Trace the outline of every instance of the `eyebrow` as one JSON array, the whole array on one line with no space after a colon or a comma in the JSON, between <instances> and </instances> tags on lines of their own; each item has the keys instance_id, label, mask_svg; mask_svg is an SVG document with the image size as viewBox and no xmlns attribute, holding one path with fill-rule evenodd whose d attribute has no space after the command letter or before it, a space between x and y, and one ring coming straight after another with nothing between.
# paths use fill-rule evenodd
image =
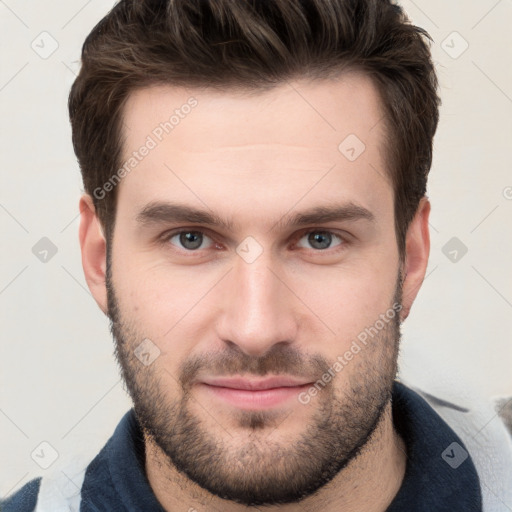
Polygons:
<instances>
[{"instance_id":1,"label":"eyebrow","mask_svg":"<svg viewBox=\"0 0 512 512\"><path fill-rule=\"evenodd\" d=\"M222 218L210 210L199 209L179 203L155 201L149 203L140 210L136 217L136 222L143 226L168 223L185 222L223 228L227 231L233 231L236 226L232 220ZM293 214L286 214L270 228L284 229L291 226L300 226L312 224L318 224L337 221L349 221L366 220L374 223L375 218L372 212L361 206L351 202L346 204L321 205Z\"/></svg>"}]
</instances>

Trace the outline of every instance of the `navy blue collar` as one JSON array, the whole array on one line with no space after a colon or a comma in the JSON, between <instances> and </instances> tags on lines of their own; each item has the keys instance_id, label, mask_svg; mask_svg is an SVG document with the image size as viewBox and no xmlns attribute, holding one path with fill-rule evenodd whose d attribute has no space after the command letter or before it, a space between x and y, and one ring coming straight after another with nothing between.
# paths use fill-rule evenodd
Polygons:
<instances>
[{"instance_id":1,"label":"navy blue collar","mask_svg":"<svg viewBox=\"0 0 512 512\"><path fill-rule=\"evenodd\" d=\"M401 512L405 511L424 512L482 512L482 498L479 478L473 462L460 438L419 394L396 381L393 390L393 420L396 429L407 445L407 466L402 486L386 512Z\"/></svg>"},{"instance_id":2,"label":"navy blue collar","mask_svg":"<svg viewBox=\"0 0 512 512\"><path fill-rule=\"evenodd\" d=\"M393 419L397 430L404 440L407 447L407 466L403 484L387 512L482 512L482 502L479 479L472 460L469 456L455 469L456 465L464 458L465 448L461 440L420 395L396 381L392 393ZM125 414L109 441L87 468L82 490L81 512L95 512L99 510L165 512L153 493L145 475L144 464L144 441L133 408ZM445 451L452 445L452 450Z\"/></svg>"}]
</instances>

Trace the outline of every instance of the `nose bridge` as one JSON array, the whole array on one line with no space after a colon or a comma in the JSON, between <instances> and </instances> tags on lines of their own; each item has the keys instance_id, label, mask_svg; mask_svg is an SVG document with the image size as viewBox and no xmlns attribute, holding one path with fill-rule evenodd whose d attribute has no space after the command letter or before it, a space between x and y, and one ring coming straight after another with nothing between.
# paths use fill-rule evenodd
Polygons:
<instances>
[{"instance_id":1,"label":"nose bridge","mask_svg":"<svg viewBox=\"0 0 512 512\"><path fill-rule=\"evenodd\" d=\"M269 350L275 344L281 342L290 342L295 336L295 324L294 320L292 294L283 283L269 250L264 252L251 263L240 257L236 258L233 269L230 273L224 301L223 316L219 334L224 341L229 341L238 345L240 349L251 355L261 355Z\"/></svg>"}]
</instances>

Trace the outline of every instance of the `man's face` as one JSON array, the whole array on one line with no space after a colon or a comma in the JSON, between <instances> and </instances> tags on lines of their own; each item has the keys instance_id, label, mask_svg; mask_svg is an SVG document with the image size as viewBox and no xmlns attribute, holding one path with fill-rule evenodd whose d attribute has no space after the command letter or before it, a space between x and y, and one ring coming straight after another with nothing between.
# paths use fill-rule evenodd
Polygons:
<instances>
[{"instance_id":1,"label":"man's face","mask_svg":"<svg viewBox=\"0 0 512 512\"><path fill-rule=\"evenodd\" d=\"M399 325L396 303L401 298L399 257L394 228L392 187L384 165L382 110L377 92L367 77L352 73L332 82L294 82L264 93L243 96L233 93L158 87L140 90L130 96L124 114L124 159L145 144L152 147L119 184L115 230L107 270L108 305L119 361L145 435L167 455L171 464L213 494L245 504L288 503L315 492L348 464L371 436L387 405L396 371ZM204 211L230 224L226 226L170 217L170 203ZM340 207L340 218L297 224L296 215L320 208ZM180 110L179 121L168 134L157 128L193 96L196 106ZM250 384L274 390L235 390ZM290 379L271 383L270 376Z\"/></svg>"}]
</instances>

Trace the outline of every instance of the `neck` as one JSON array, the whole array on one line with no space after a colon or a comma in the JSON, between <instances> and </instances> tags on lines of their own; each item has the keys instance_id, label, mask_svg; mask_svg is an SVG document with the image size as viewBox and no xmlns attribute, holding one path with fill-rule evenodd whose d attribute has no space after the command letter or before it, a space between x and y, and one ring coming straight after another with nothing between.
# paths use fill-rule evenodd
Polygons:
<instances>
[{"instance_id":1,"label":"neck","mask_svg":"<svg viewBox=\"0 0 512 512\"><path fill-rule=\"evenodd\" d=\"M394 428L391 411L391 403L388 404L374 433L361 451L334 479L314 494L301 501L300 509L309 512L337 512L341 509L345 512L384 512L395 497L403 481L406 465L406 445ZM150 439L146 437L146 471L151 488L165 510L181 510L186 503L187 510L229 512L246 511L251 508L214 496L177 471L164 454ZM297 510L297 504L292 503L287 505L263 506L255 507L255 510L292 512Z\"/></svg>"}]
</instances>

